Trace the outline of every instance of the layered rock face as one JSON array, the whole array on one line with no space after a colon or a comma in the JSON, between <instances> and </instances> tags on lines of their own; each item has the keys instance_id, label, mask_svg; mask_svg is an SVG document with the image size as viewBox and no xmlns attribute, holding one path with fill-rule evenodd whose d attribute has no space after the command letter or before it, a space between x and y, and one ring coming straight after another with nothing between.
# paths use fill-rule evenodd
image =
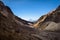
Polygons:
<instances>
[{"instance_id":1,"label":"layered rock face","mask_svg":"<svg viewBox=\"0 0 60 40\"><path fill-rule=\"evenodd\" d=\"M44 15L34 24L35 28L40 28L42 30L47 30L56 31L60 30L60 7L59 5L57 9L53 11L48 13L49 14Z\"/></svg>"}]
</instances>

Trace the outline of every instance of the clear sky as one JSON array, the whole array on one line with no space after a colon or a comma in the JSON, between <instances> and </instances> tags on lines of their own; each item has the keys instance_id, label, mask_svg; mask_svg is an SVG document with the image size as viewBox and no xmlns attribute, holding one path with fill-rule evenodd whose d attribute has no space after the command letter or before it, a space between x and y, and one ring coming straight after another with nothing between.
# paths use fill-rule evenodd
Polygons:
<instances>
[{"instance_id":1,"label":"clear sky","mask_svg":"<svg viewBox=\"0 0 60 40\"><path fill-rule=\"evenodd\" d=\"M6 5L10 7L14 14L18 16L23 19L28 20L36 20L42 16L42 15L46 14L52 10L53 10L58 7L59 4L60 6L60 0L2 0L5 4Z\"/></svg>"}]
</instances>

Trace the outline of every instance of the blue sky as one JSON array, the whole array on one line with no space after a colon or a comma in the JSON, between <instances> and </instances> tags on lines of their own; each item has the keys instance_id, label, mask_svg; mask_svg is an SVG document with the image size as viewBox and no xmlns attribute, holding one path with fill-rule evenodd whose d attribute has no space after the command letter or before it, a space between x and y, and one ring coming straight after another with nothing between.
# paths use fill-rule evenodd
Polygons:
<instances>
[{"instance_id":1,"label":"blue sky","mask_svg":"<svg viewBox=\"0 0 60 40\"><path fill-rule=\"evenodd\" d=\"M60 0L2 0L5 4L6 5L10 7L14 14L18 16L23 19L28 20L36 20L42 16L42 15L46 14L51 11L57 8L58 6L59 4L60 6Z\"/></svg>"}]
</instances>

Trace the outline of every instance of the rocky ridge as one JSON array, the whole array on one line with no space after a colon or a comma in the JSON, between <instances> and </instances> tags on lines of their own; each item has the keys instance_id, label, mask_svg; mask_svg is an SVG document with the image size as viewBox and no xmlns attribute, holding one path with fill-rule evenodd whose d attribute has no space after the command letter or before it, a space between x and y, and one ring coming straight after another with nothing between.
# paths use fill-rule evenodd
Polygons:
<instances>
[{"instance_id":1,"label":"rocky ridge","mask_svg":"<svg viewBox=\"0 0 60 40\"><path fill-rule=\"evenodd\" d=\"M43 30L50 30L54 31L55 29L55 31L60 30L60 25L59 27L60 23L60 6L58 6L56 10L53 11L48 13L49 14L44 15L41 17L39 19L34 25L35 28L39 28Z\"/></svg>"},{"instance_id":2,"label":"rocky ridge","mask_svg":"<svg viewBox=\"0 0 60 40\"><path fill-rule=\"evenodd\" d=\"M36 40L34 39L38 40L39 40L39 39L32 36L31 34L36 34L36 29L29 27L29 24L27 23L31 23L33 22L26 21L14 15L10 8L8 6L4 5L4 4L1 0L0 3L0 40Z\"/></svg>"}]
</instances>

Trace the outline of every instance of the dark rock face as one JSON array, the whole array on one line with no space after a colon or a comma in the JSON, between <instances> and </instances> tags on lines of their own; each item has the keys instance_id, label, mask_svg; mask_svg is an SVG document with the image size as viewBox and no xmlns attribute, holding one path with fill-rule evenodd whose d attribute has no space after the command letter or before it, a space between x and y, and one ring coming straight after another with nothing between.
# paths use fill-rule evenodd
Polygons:
<instances>
[{"instance_id":1,"label":"dark rock face","mask_svg":"<svg viewBox=\"0 0 60 40\"><path fill-rule=\"evenodd\" d=\"M36 40L34 39L38 40L39 40L39 39L32 36L31 34L36 34L36 29L30 27L24 26L26 25L30 26L27 24L32 22L29 22L17 17L18 16L15 16L9 7L4 5L3 2L0 1L0 40Z\"/></svg>"}]
</instances>

